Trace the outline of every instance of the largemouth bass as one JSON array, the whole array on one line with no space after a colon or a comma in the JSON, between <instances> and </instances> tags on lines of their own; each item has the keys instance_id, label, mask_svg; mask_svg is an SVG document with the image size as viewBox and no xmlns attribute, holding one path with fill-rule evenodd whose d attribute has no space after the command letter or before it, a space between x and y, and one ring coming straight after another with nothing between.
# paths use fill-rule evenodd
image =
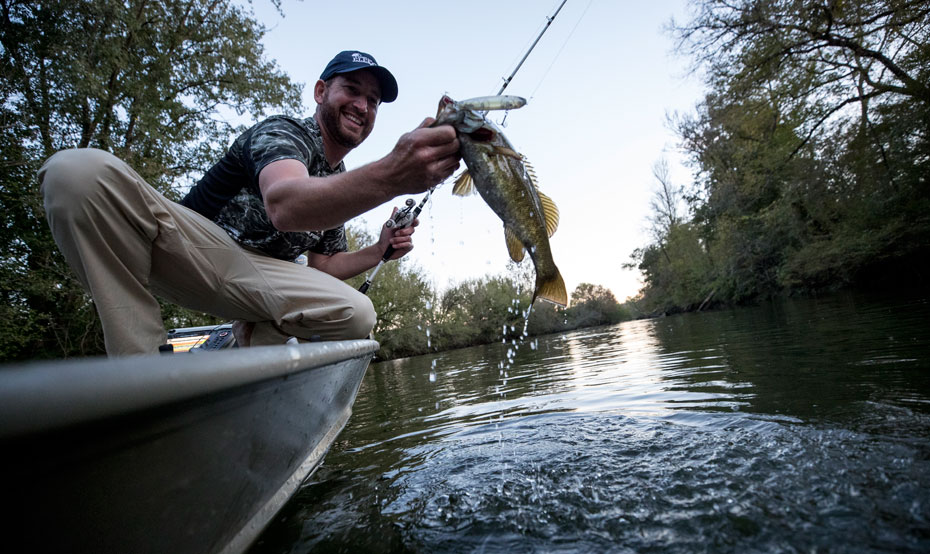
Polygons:
<instances>
[{"instance_id":1,"label":"largemouth bass","mask_svg":"<svg viewBox=\"0 0 930 554\"><path fill-rule=\"evenodd\" d=\"M553 201L537 189L535 178L521 155L517 153L499 128L485 118L481 112L496 109L516 109L526 104L524 99L512 96L483 97L457 102L445 95L440 101L435 125L450 124L456 129L461 146L461 154L467 169L455 182L453 194L464 196L472 193L476 187L481 196L503 222L508 253L513 261L520 262L528 251L534 263L536 278L533 302L538 298L565 307L569 301L564 281L553 260L549 239L558 227L559 213Z\"/></svg>"}]
</instances>

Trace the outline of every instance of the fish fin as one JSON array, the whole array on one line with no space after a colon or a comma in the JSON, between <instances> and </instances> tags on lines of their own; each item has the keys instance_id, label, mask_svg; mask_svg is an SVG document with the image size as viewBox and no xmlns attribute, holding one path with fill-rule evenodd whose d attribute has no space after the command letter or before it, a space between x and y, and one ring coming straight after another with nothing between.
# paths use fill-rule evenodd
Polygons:
<instances>
[{"instance_id":1,"label":"fish fin","mask_svg":"<svg viewBox=\"0 0 930 554\"><path fill-rule=\"evenodd\" d=\"M543 213L546 225L548 237L552 237L558 227L560 216L559 211L553 200L537 189L537 194L540 200L543 209Z\"/></svg>"},{"instance_id":2,"label":"fish fin","mask_svg":"<svg viewBox=\"0 0 930 554\"><path fill-rule=\"evenodd\" d=\"M475 192L475 188L473 180L468 170L465 170L457 177L454 184L452 194L458 196L467 196L472 194Z\"/></svg>"},{"instance_id":3,"label":"fish fin","mask_svg":"<svg viewBox=\"0 0 930 554\"><path fill-rule=\"evenodd\" d=\"M536 173L534 168L527 158L523 155L522 160L527 176L534 187L538 189Z\"/></svg>"},{"instance_id":4,"label":"fish fin","mask_svg":"<svg viewBox=\"0 0 930 554\"><path fill-rule=\"evenodd\" d=\"M494 154L499 155L510 157L518 160L523 161L524 157L512 149L507 147L501 146L494 146Z\"/></svg>"},{"instance_id":5,"label":"fish fin","mask_svg":"<svg viewBox=\"0 0 930 554\"><path fill-rule=\"evenodd\" d=\"M524 259L525 249L521 241L509 226L505 226L505 242L511 259L515 262L519 263Z\"/></svg>"},{"instance_id":6,"label":"fish fin","mask_svg":"<svg viewBox=\"0 0 930 554\"><path fill-rule=\"evenodd\" d=\"M538 299L558 305L562 307L566 307L568 303L568 295L564 281L557 269L555 276L547 281L541 283L537 280L534 300Z\"/></svg>"},{"instance_id":7,"label":"fish fin","mask_svg":"<svg viewBox=\"0 0 930 554\"><path fill-rule=\"evenodd\" d=\"M535 189L543 207L543 213L546 224L547 232L548 237L552 237L558 227L559 219L559 211L553 200L539 190L535 170L529 160L524 156L522 160L528 178Z\"/></svg>"}]
</instances>

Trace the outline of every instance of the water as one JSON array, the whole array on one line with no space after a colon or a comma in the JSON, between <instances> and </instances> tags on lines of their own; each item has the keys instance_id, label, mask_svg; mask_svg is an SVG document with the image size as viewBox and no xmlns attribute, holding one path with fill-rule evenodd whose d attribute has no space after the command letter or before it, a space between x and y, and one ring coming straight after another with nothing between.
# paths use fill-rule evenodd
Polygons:
<instances>
[{"instance_id":1,"label":"water","mask_svg":"<svg viewBox=\"0 0 930 554\"><path fill-rule=\"evenodd\" d=\"M513 344L498 344L372 365L364 381L351 419L320 468L251 548L256 552L930 552L930 300L925 296L885 299L846 295L814 300L791 300L758 307L649 320L546 337L521 344L508 367L507 352Z\"/></svg>"}]
</instances>

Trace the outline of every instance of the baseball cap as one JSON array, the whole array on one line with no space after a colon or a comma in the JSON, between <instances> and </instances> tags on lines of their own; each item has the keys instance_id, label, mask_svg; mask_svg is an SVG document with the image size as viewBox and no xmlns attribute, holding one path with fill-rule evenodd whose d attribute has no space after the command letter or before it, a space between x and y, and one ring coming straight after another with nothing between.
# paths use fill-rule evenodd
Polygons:
<instances>
[{"instance_id":1,"label":"baseball cap","mask_svg":"<svg viewBox=\"0 0 930 554\"><path fill-rule=\"evenodd\" d=\"M398 87L394 76L385 68L378 65L374 57L364 52L348 50L339 53L330 61L320 76L321 80L325 81L337 74L349 73L362 69L368 69L374 74L380 83L381 91L381 101L385 103L394 101L398 94Z\"/></svg>"}]
</instances>

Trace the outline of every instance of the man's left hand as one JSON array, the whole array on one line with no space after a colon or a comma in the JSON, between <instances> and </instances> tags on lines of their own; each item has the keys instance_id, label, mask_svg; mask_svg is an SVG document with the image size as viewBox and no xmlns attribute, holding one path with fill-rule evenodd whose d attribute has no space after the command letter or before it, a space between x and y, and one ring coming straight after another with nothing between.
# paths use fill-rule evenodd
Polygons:
<instances>
[{"instance_id":1,"label":"man's left hand","mask_svg":"<svg viewBox=\"0 0 930 554\"><path fill-rule=\"evenodd\" d=\"M402 228L390 228L385 225L382 228L379 240L379 245L380 251L385 252L389 246L392 246L395 250L389 259L394 260L401 258L413 249L413 243L412 236L415 231L415 227L420 224L418 219L414 219L410 225ZM397 211L396 206L392 212L391 218Z\"/></svg>"}]
</instances>

